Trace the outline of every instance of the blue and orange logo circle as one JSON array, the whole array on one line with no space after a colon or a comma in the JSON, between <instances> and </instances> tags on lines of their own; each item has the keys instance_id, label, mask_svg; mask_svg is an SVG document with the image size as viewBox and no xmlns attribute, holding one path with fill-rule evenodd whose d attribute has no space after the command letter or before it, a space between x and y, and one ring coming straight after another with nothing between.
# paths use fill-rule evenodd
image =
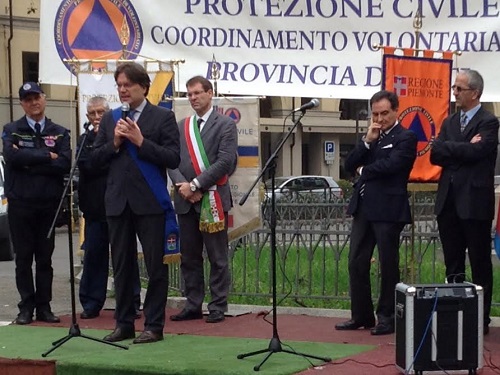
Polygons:
<instances>
[{"instance_id":1,"label":"blue and orange logo circle","mask_svg":"<svg viewBox=\"0 0 500 375\"><path fill-rule=\"evenodd\" d=\"M230 107L232 108L227 109L224 114L229 117L237 124L240 122L241 118L241 114L238 108L234 107Z\"/></svg>"},{"instance_id":2,"label":"blue and orange logo circle","mask_svg":"<svg viewBox=\"0 0 500 375\"><path fill-rule=\"evenodd\" d=\"M412 106L403 110L399 116L399 121L404 127L413 131L417 136L418 143L417 146L417 156L419 157L430 151L430 147L436 136L436 128L435 123L430 113L424 108L420 106Z\"/></svg>"},{"instance_id":3,"label":"blue and orange logo circle","mask_svg":"<svg viewBox=\"0 0 500 375\"><path fill-rule=\"evenodd\" d=\"M143 34L137 13L129 0L63 0L57 11L54 28L55 41L57 50L62 60L67 59L87 60L97 59L110 60L122 58L129 59L135 58L142 48L143 40ZM123 47L121 38L126 37L125 55L123 56ZM69 65L65 65L70 69Z\"/></svg>"}]
</instances>

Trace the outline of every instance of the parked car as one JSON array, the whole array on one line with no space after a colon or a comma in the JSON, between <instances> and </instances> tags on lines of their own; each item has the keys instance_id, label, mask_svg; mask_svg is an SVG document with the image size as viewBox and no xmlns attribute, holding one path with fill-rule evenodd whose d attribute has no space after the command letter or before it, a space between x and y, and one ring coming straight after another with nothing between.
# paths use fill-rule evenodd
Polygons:
<instances>
[{"instance_id":1,"label":"parked car","mask_svg":"<svg viewBox=\"0 0 500 375\"><path fill-rule=\"evenodd\" d=\"M4 161L3 156L0 156L0 195L1 199L0 206L0 261L9 261L14 259L14 250L11 242L8 222L7 207L7 200L5 196L4 185Z\"/></svg>"},{"instance_id":2,"label":"parked car","mask_svg":"<svg viewBox=\"0 0 500 375\"><path fill-rule=\"evenodd\" d=\"M285 199L292 199L298 196L303 197L311 197L316 199L314 200L323 200L327 201L336 200L343 198L343 192L335 180L331 176L308 175L298 176L275 177L275 194L276 200ZM271 199L271 181L270 179L265 182L266 196L266 200Z\"/></svg>"}]
</instances>

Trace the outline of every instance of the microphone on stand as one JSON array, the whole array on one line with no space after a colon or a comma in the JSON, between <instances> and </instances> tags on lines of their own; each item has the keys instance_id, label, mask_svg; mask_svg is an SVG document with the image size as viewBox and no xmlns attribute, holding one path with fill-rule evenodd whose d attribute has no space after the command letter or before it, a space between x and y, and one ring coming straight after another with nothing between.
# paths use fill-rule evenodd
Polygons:
<instances>
[{"instance_id":1,"label":"microphone on stand","mask_svg":"<svg viewBox=\"0 0 500 375\"><path fill-rule=\"evenodd\" d=\"M94 128L91 122L85 122L83 125L85 132L89 132L93 130Z\"/></svg>"},{"instance_id":2,"label":"microphone on stand","mask_svg":"<svg viewBox=\"0 0 500 375\"><path fill-rule=\"evenodd\" d=\"M291 112L300 112L298 111L304 112L309 109L314 108L319 106L320 102L318 99L315 98L298 108L295 109Z\"/></svg>"},{"instance_id":3,"label":"microphone on stand","mask_svg":"<svg viewBox=\"0 0 500 375\"><path fill-rule=\"evenodd\" d=\"M121 106L121 119L125 120L128 116L130 112L130 107L129 103L125 102L123 102Z\"/></svg>"}]
</instances>

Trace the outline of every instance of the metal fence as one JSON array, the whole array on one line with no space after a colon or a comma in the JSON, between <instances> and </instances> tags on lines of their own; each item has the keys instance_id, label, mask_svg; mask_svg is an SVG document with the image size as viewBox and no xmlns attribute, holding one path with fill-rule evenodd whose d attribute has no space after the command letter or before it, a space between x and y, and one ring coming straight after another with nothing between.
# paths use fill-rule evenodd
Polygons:
<instances>
[{"instance_id":1,"label":"metal fence","mask_svg":"<svg viewBox=\"0 0 500 375\"><path fill-rule=\"evenodd\" d=\"M348 300L348 273L347 262L350 237L351 219L346 213L348 201L336 200L326 202L306 194L298 194L276 202L277 227L276 232L276 277L278 298L305 305L312 300L323 300L325 308L335 301ZM400 257L401 280L413 284L444 283L445 271L434 211L435 192L415 192L410 194L410 201L414 220L413 224L405 226L401 236ZM270 207L263 203L263 227L231 243L229 255L232 279L230 296L262 297L268 300L272 297L271 280L271 232L269 227ZM371 268L372 291L374 298L378 297L379 273L377 254L375 250ZM170 274L170 288L178 292L182 292L182 284L178 266L172 266ZM208 278L208 263L205 272Z\"/></svg>"}]
</instances>

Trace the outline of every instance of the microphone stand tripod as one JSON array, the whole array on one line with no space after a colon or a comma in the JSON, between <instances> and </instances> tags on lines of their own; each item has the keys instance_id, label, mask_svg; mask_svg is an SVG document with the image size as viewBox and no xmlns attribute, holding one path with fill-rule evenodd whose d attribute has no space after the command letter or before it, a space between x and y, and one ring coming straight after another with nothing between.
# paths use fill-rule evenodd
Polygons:
<instances>
[{"instance_id":1,"label":"microphone stand tripod","mask_svg":"<svg viewBox=\"0 0 500 375\"><path fill-rule=\"evenodd\" d=\"M264 359L258 365L254 366L254 371L259 371L261 366L275 353L282 352L295 355L321 360L325 362L330 362L331 358L307 354L285 349L283 349L278 333L277 322L277 312L276 259L276 210L275 183L276 161L278 154L305 114L306 109L303 109L299 117L294 123L292 127L286 135L280 142L273 153L268 159L265 165L259 175L255 180L250 188L240 200L239 205L243 205L258 182L262 179L265 172L269 170L271 177L271 202L270 225L271 235L270 233L271 256L272 286L272 293L273 335L267 348L243 354L236 355L240 359L268 352Z\"/></svg>"},{"instance_id":2,"label":"microphone stand tripod","mask_svg":"<svg viewBox=\"0 0 500 375\"><path fill-rule=\"evenodd\" d=\"M42 354L42 357L45 357L53 351L74 337L81 337L106 344L128 350L128 347L82 334L76 319L75 286L75 278L73 264L74 264L73 249L73 243L71 226L72 222L72 210L70 198L69 187L72 181L81 153L85 146L89 131L87 127L84 134L73 165L70 171L70 175L62 193L54 219L48 233L47 238L50 238L54 230L58 216L62 208L65 198L70 211L70 215L68 215L67 229L68 237L68 247L69 251L71 304L71 309L72 321L71 326L67 335L57 340L52 343L52 348Z\"/></svg>"}]
</instances>

